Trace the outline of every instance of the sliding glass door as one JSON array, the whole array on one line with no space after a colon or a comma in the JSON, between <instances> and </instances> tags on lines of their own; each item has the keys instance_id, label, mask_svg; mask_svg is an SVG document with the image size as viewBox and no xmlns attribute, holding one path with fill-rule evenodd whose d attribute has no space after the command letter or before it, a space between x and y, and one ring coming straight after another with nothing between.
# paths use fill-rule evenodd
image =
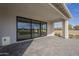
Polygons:
<instances>
[{"instance_id":1,"label":"sliding glass door","mask_svg":"<svg viewBox=\"0 0 79 59\"><path fill-rule=\"evenodd\" d=\"M40 35L40 22L36 21L32 21L32 38L39 37Z\"/></svg>"},{"instance_id":2,"label":"sliding glass door","mask_svg":"<svg viewBox=\"0 0 79 59\"><path fill-rule=\"evenodd\" d=\"M17 16L17 24L16 22L17 26L17 39L18 41L23 40L30 39L38 37L45 36L47 35L47 23L45 22L35 20L22 17Z\"/></svg>"},{"instance_id":3,"label":"sliding glass door","mask_svg":"<svg viewBox=\"0 0 79 59\"><path fill-rule=\"evenodd\" d=\"M17 32L18 38L18 40L22 40L31 38L31 21L27 19L22 18L18 19L20 18L16 19L18 20L17 25L17 30L18 34Z\"/></svg>"},{"instance_id":4,"label":"sliding glass door","mask_svg":"<svg viewBox=\"0 0 79 59\"><path fill-rule=\"evenodd\" d=\"M46 36L47 34L47 23L45 22L41 22L41 36Z\"/></svg>"}]
</instances>

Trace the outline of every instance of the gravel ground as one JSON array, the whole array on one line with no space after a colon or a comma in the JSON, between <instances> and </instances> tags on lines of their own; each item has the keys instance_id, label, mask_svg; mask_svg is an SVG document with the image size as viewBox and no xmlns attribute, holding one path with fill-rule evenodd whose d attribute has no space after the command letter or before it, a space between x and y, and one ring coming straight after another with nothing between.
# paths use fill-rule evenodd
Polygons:
<instances>
[{"instance_id":1,"label":"gravel ground","mask_svg":"<svg viewBox=\"0 0 79 59\"><path fill-rule=\"evenodd\" d=\"M79 40L78 39L76 40L77 39L71 40L73 39L67 39L56 37L49 36L47 37L35 38L31 44L28 48L27 51L26 49L23 55L24 56L79 56Z\"/></svg>"}]
</instances>

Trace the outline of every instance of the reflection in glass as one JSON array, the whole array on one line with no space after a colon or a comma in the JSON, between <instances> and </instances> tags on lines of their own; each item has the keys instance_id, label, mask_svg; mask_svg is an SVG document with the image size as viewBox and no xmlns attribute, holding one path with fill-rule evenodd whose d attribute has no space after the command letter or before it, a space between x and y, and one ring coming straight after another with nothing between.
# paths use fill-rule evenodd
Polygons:
<instances>
[{"instance_id":1,"label":"reflection in glass","mask_svg":"<svg viewBox=\"0 0 79 59\"><path fill-rule=\"evenodd\" d=\"M17 17L17 36L18 40L22 40L26 39L24 40L34 38L42 36L46 36L47 34L47 23L45 22L38 21L29 19L27 18L21 17Z\"/></svg>"},{"instance_id":2,"label":"reflection in glass","mask_svg":"<svg viewBox=\"0 0 79 59\"><path fill-rule=\"evenodd\" d=\"M45 23L41 23L41 36L46 36L47 34L47 24Z\"/></svg>"},{"instance_id":3,"label":"reflection in glass","mask_svg":"<svg viewBox=\"0 0 79 59\"><path fill-rule=\"evenodd\" d=\"M31 29L30 25L31 25L29 22L25 21L26 22L22 21L18 21L18 40L27 39L31 38L31 33L30 35L31 31L30 29ZM22 20L23 20L23 19L22 18Z\"/></svg>"},{"instance_id":4,"label":"reflection in glass","mask_svg":"<svg viewBox=\"0 0 79 59\"><path fill-rule=\"evenodd\" d=\"M38 23L32 23L32 38L39 37L40 35L40 24Z\"/></svg>"}]
</instances>

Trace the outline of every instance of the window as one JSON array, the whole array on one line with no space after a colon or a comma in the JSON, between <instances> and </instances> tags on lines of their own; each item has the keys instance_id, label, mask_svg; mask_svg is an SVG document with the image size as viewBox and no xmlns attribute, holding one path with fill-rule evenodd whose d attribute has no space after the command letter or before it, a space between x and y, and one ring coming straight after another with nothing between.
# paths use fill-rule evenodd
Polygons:
<instances>
[{"instance_id":1,"label":"window","mask_svg":"<svg viewBox=\"0 0 79 59\"><path fill-rule=\"evenodd\" d=\"M32 21L32 38L39 37L40 35L40 22L36 21Z\"/></svg>"},{"instance_id":2,"label":"window","mask_svg":"<svg viewBox=\"0 0 79 59\"><path fill-rule=\"evenodd\" d=\"M16 23L18 24L17 27L18 25L17 30L18 34L17 32L18 38L18 40L28 39L31 38L31 33L30 35L31 31L31 21L30 20L23 18L19 18L21 19L17 18L18 22Z\"/></svg>"},{"instance_id":3,"label":"window","mask_svg":"<svg viewBox=\"0 0 79 59\"><path fill-rule=\"evenodd\" d=\"M41 36L46 36L47 34L47 23L43 22L41 22Z\"/></svg>"},{"instance_id":4,"label":"window","mask_svg":"<svg viewBox=\"0 0 79 59\"><path fill-rule=\"evenodd\" d=\"M42 36L46 36L47 34L47 23L45 22L43 22L35 20L22 17L17 16L17 39L18 41L23 40L30 39Z\"/></svg>"}]
</instances>

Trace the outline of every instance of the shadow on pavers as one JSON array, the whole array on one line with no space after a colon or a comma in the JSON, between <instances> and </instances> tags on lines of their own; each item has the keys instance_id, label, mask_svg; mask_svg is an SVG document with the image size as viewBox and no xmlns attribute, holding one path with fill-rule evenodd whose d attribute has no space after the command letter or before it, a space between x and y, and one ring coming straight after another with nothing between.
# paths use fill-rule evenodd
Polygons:
<instances>
[{"instance_id":1,"label":"shadow on pavers","mask_svg":"<svg viewBox=\"0 0 79 59\"><path fill-rule=\"evenodd\" d=\"M30 41L27 41L19 43L12 44L4 47L0 47L0 56L22 56L25 51L25 49L26 51L28 47L29 47L33 40L28 40Z\"/></svg>"}]
</instances>

